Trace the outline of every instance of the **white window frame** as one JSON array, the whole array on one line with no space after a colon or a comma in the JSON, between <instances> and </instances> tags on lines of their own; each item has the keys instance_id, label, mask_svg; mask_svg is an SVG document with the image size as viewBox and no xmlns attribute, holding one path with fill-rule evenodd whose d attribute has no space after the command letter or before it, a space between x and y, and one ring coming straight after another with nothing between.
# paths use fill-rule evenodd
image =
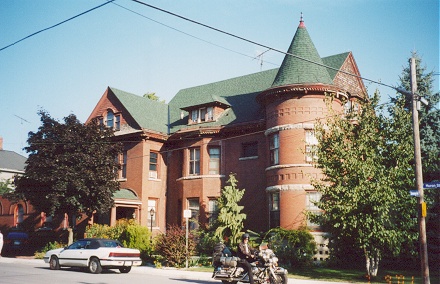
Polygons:
<instances>
[{"instance_id":1,"label":"white window frame","mask_svg":"<svg viewBox=\"0 0 440 284\"><path fill-rule=\"evenodd\" d=\"M197 110L192 110L191 113L191 118L194 123L197 123L198 121L198 115L199 117L198 112L198 110L196 109Z\"/></svg>"},{"instance_id":2,"label":"white window frame","mask_svg":"<svg viewBox=\"0 0 440 284\"><path fill-rule=\"evenodd\" d=\"M128 155L126 150L123 151L123 152L117 155L115 159L120 166L120 168L117 173L117 175L118 179L126 179L127 177L127 165Z\"/></svg>"},{"instance_id":3,"label":"white window frame","mask_svg":"<svg viewBox=\"0 0 440 284\"><path fill-rule=\"evenodd\" d=\"M157 199L148 199L148 218L147 222L148 228L155 227L157 227L157 217L156 219L157 213ZM153 217L151 217L150 212L151 209L155 210L154 211Z\"/></svg>"},{"instance_id":4,"label":"white window frame","mask_svg":"<svg viewBox=\"0 0 440 284\"><path fill-rule=\"evenodd\" d=\"M208 147L209 161L209 174L217 175L220 174L220 166L221 150L220 146L210 146ZM211 150L218 150L218 153L212 153Z\"/></svg>"},{"instance_id":5,"label":"white window frame","mask_svg":"<svg viewBox=\"0 0 440 284\"><path fill-rule=\"evenodd\" d=\"M112 128L112 129L114 128L115 116L114 112L112 110L108 110L106 116L106 125L108 128Z\"/></svg>"},{"instance_id":6,"label":"white window frame","mask_svg":"<svg viewBox=\"0 0 440 284\"><path fill-rule=\"evenodd\" d=\"M122 115L118 114L114 116L115 121L114 124L114 129L117 131L119 131L121 126L120 123L121 125L121 116Z\"/></svg>"},{"instance_id":7,"label":"white window frame","mask_svg":"<svg viewBox=\"0 0 440 284\"><path fill-rule=\"evenodd\" d=\"M280 145L279 140L279 133L274 133L269 137L270 141L269 145L270 153L270 164L273 165L278 165L279 163L279 149Z\"/></svg>"},{"instance_id":8,"label":"white window frame","mask_svg":"<svg viewBox=\"0 0 440 284\"><path fill-rule=\"evenodd\" d=\"M322 212L321 211L321 209L315 204L314 203L320 200L322 195L319 192L315 191L311 191L306 193L306 208L307 212L311 212L315 214ZM310 227L319 227L319 224L313 223L307 217L307 226Z\"/></svg>"},{"instance_id":9,"label":"white window frame","mask_svg":"<svg viewBox=\"0 0 440 284\"><path fill-rule=\"evenodd\" d=\"M189 175L200 175L200 147L189 148Z\"/></svg>"},{"instance_id":10,"label":"white window frame","mask_svg":"<svg viewBox=\"0 0 440 284\"><path fill-rule=\"evenodd\" d=\"M189 229L192 230L197 229L198 227L199 218L200 210L200 202L199 198L188 198L187 201L187 207L191 212L191 216L189 224Z\"/></svg>"},{"instance_id":11,"label":"white window frame","mask_svg":"<svg viewBox=\"0 0 440 284\"><path fill-rule=\"evenodd\" d=\"M212 107L207 107L207 109L206 116L207 116L206 120L209 121L213 121L214 119L214 108Z\"/></svg>"},{"instance_id":12,"label":"white window frame","mask_svg":"<svg viewBox=\"0 0 440 284\"><path fill-rule=\"evenodd\" d=\"M318 158L316 154L316 148L318 144L318 141L315 135L315 131L311 129L306 129L305 132L305 161L309 163L311 163L315 162Z\"/></svg>"},{"instance_id":13,"label":"white window frame","mask_svg":"<svg viewBox=\"0 0 440 284\"><path fill-rule=\"evenodd\" d=\"M158 179L159 161L159 153L154 151L150 151L149 168L149 178L152 179ZM152 163L152 159L153 155L156 155L156 159L155 163ZM156 169L154 170L152 170L152 165L154 165Z\"/></svg>"},{"instance_id":14,"label":"white window frame","mask_svg":"<svg viewBox=\"0 0 440 284\"><path fill-rule=\"evenodd\" d=\"M271 228L278 227L280 224L280 192L273 192L271 193L270 194L270 219L271 225L270 223Z\"/></svg>"},{"instance_id":15,"label":"white window frame","mask_svg":"<svg viewBox=\"0 0 440 284\"><path fill-rule=\"evenodd\" d=\"M212 121L214 120L214 111L213 107L200 107L202 108L195 109L191 111L191 119L193 123L199 123L203 122Z\"/></svg>"}]
</instances>

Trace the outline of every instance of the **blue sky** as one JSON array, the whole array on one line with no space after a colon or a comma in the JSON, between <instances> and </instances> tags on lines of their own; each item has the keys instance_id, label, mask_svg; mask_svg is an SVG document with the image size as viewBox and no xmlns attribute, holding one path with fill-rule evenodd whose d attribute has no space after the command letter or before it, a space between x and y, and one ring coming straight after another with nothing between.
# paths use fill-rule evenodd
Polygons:
<instances>
[{"instance_id":1,"label":"blue sky","mask_svg":"<svg viewBox=\"0 0 440 284\"><path fill-rule=\"evenodd\" d=\"M4 140L3 148L27 156L22 149L26 144L28 131L36 131L40 125L38 110L43 109L59 120L73 113L84 123L108 86L141 95L151 91L168 102L181 89L257 72L279 66L284 56L273 51L264 52L263 63L255 57L266 49L183 20L129 0L117 0L112 3L53 28L38 34L0 51L0 103L3 119L0 125L0 135ZM362 76L369 79L397 86L402 70L413 50L417 51L429 71L439 72L439 0L302 0L185 0L145 0L144 2L275 49L286 51L298 26L301 12L308 31L321 57L352 51ZM105 2L105 0L1 0L0 5L0 49L38 31L56 24ZM364 81L370 93L379 87L385 103L396 91ZM437 75L434 90L439 91L439 81Z\"/></svg>"}]
</instances>

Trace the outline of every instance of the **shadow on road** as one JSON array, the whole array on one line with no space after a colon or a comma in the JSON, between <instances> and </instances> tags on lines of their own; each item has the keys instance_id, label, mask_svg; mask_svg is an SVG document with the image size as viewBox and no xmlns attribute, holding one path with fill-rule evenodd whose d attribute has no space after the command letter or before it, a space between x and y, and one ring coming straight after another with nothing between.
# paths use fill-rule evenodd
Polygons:
<instances>
[{"instance_id":1,"label":"shadow on road","mask_svg":"<svg viewBox=\"0 0 440 284\"><path fill-rule=\"evenodd\" d=\"M210 281L202 280L193 280L189 279L175 278L170 278L170 280L174 280L183 282L194 283L219 283L219 281L213 281L215 280Z\"/></svg>"}]
</instances>

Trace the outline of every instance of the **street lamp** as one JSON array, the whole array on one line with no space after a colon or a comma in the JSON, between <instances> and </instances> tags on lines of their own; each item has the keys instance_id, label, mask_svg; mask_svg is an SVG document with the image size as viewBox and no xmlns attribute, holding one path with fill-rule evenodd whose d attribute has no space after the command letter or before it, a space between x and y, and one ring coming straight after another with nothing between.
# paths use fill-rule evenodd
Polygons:
<instances>
[{"instance_id":1,"label":"street lamp","mask_svg":"<svg viewBox=\"0 0 440 284\"><path fill-rule=\"evenodd\" d=\"M155 212L154 208L151 208L150 211L150 218L151 216L150 223L150 229L151 233L150 238L150 242L152 239L152 235L153 221L153 217L155 213Z\"/></svg>"},{"instance_id":2,"label":"street lamp","mask_svg":"<svg viewBox=\"0 0 440 284\"><path fill-rule=\"evenodd\" d=\"M186 268L188 268L188 231L189 221L188 221L191 216L192 215L191 210L184 210L184 217L186 220L186 234L185 238L186 242L185 246L186 250Z\"/></svg>"}]
</instances>

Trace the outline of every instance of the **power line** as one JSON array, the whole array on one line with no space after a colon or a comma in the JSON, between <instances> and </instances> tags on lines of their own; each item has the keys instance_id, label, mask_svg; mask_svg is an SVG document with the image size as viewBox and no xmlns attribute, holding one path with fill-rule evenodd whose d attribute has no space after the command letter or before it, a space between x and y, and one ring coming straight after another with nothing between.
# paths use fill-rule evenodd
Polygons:
<instances>
[{"instance_id":1,"label":"power line","mask_svg":"<svg viewBox=\"0 0 440 284\"><path fill-rule=\"evenodd\" d=\"M360 76L352 73L329 66L318 62L313 61L291 53L285 52L281 50L274 48L268 46L245 38L225 31L191 19L169 11L146 3L138 0L131 0L137 3L160 11L204 27L227 35L256 45L264 48L268 49L266 52L270 50L286 55L292 56L301 60L329 69L373 83L391 88L397 91L397 88L393 86L377 81ZM177 31L202 41L239 54L252 58L252 57L242 53L237 52L194 36L169 26L154 20L134 11L124 7L118 4L113 3L115 0L109 0L104 3L54 25L31 34L19 40L0 49L1 51L14 45L24 40L34 36L42 32L56 27L60 25L92 11L108 4L112 3L122 8L155 22Z\"/></svg>"},{"instance_id":2,"label":"power line","mask_svg":"<svg viewBox=\"0 0 440 284\"><path fill-rule=\"evenodd\" d=\"M209 44L223 49L240 55L248 57L252 59L255 59L255 57L233 50L215 43L206 40L188 33L168 25L153 19L133 10L123 6L114 2L112 4L128 11L144 18L163 26L183 34L198 40ZM280 65L267 61L264 62L277 66Z\"/></svg>"},{"instance_id":3,"label":"power line","mask_svg":"<svg viewBox=\"0 0 440 284\"><path fill-rule=\"evenodd\" d=\"M114 0L107 1L107 2L97 6L79 14L68 19L51 26L47 28L40 30L29 35L17 41L2 48L0 48L0 51L4 51L3 50L12 46L18 43L36 35L40 33L56 27L69 21L88 13L92 11L110 3L114 1Z\"/></svg>"},{"instance_id":4,"label":"power line","mask_svg":"<svg viewBox=\"0 0 440 284\"><path fill-rule=\"evenodd\" d=\"M366 78L349 72L332 67L324 64L307 59L297 55L274 48L245 38L211 26L191 19L169 11L138 0L132 0L132 1L140 4L157 10L171 15L182 19L189 22L193 23L229 36L254 44L259 46L282 54L291 56L296 58L307 62L313 64L329 69L346 74L347 75L351 76L367 81L380 85L388 87L396 90L396 87L377 81Z\"/></svg>"},{"instance_id":5,"label":"power line","mask_svg":"<svg viewBox=\"0 0 440 284\"><path fill-rule=\"evenodd\" d=\"M14 114L14 116L15 116L21 120L21 124L23 124L23 122L25 122L30 123L30 122L22 117L19 116Z\"/></svg>"}]
</instances>

